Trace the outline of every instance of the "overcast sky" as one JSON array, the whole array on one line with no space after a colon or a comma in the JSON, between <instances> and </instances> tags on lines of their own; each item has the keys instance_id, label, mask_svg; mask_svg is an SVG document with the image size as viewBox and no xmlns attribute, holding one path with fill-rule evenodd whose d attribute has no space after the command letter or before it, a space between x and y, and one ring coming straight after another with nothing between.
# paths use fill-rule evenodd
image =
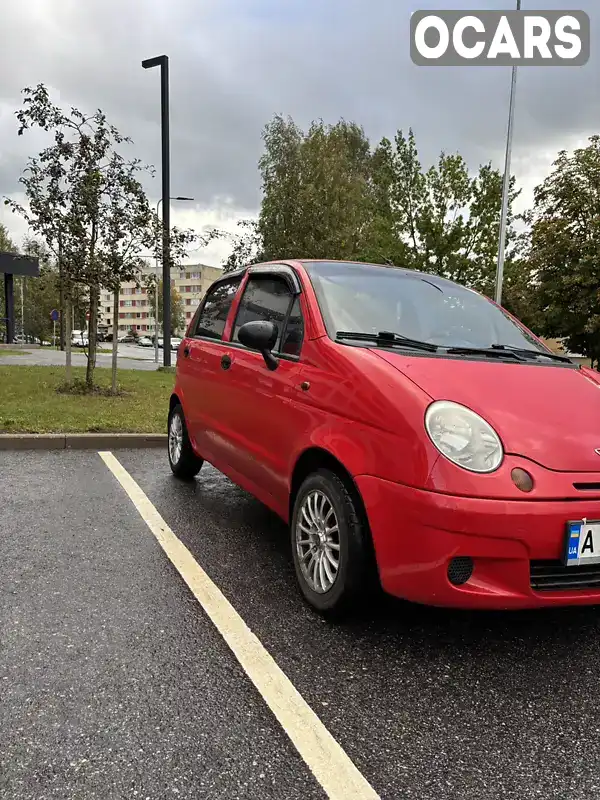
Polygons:
<instances>
[{"instance_id":1,"label":"overcast sky","mask_svg":"<svg viewBox=\"0 0 600 800\"><path fill-rule=\"evenodd\" d=\"M515 7L512 0L179 0L17 0L3 3L0 40L0 196L19 192L18 178L28 155L35 153L38 142L33 134L17 138L14 115L23 86L45 83L62 103L90 110L101 107L112 123L135 140L134 155L160 166L159 71L142 71L140 60L164 53L170 56L171 78L172 194L193 195L195 204L173 204L173 223L198 227L209 223L232 228L238 218L255 215L261 198L257 161L261 152L261 129L274 113L290 114L304 128L316 117L332 123L341 117L361 123L372 140L413 127L425 166L442 150L461 152L473 170L490 159L502 169L510 79L509 68L463 68L417 67L410 62L408 33L411 11L430 8L503 9ZM600 132L600 79L599 74L600 0L523 0L523 9L584 9L592 19L592 56L586 67L526 68L519 70L513 170L528 200L532 189L547 173L558 150L584 144L589 135ZM25 232L23 224L2 207L0 217L18 240ZM193 255L196 261L220 264L223 245ZM160 194L160 175L147 188L154 203Z\"/></svg>"}]
</instances>

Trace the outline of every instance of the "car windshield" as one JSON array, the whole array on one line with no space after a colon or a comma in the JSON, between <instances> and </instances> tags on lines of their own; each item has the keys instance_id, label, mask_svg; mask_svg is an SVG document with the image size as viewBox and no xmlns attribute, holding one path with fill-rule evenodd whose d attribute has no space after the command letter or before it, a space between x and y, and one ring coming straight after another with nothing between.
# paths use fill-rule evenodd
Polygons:
<instances>
[{"instance_id":1,"label":"car windshield","mask_svg":"<svg viewBox=\"0 0 600 800\"><path fill-rule=\"evenodd\" d=\"M500 345L507 347L550 352L507 314L480 294L437 276L377 265L330 262L303 262L315 290L329 336L335 340L339 331L372 334L389 331L411 339L438 345L444 348L489 348Z\"/></svg>"}]
</instances>

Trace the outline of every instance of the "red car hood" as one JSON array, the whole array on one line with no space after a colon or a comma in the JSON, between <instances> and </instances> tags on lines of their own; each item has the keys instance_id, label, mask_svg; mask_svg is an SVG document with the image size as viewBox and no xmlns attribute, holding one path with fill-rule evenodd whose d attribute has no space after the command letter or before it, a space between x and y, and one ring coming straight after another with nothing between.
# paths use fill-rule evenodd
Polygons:
<instances>
[{"instance_id":1,"label":"red car hood","mask_svg":"<svg viewBox=\"0 0 600 800\"><path fill-rule=\"evenodd\" d=\"M415 383L434 400L450 400L465 405L486 419L500 435L506 452L526 457L551 470L573 472L600 472L600 456L595 451L600 445L600 374L587 369L580 370L568 367L436 358L414 358L378 350L374 352Z\"/></svg>"}]
</instances>

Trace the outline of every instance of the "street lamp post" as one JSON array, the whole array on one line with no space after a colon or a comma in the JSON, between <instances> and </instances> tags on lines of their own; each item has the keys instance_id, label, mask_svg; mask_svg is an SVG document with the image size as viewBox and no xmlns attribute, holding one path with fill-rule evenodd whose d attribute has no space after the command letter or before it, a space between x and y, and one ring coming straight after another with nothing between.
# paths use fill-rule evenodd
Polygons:
<instances>
[{"instance_id":1,"label":"street lamp post","mask_svg":"<svg viewBox=\"0 0 600 800\"><path fill-rule=\"evenodd\" d=\"M162 162L161 167L162 175L163 229L162 233L163 249L163 360L165 368L171 365L170 294L170 208L169 204L170 190L170 145L169 122L169 61L167 55L161 55L156 57L142 61L142 68L147 69L159 66L161 77L161 120Z\"/></svg>"},{"instance_id":2,"label":"street lamp post","mask_svg":"<svg viewBox=\"0 0 600 800\"><path fill-rule=\"evenodd\" d=\"M156 282L154 296L155 307L154 311L155 323L155 363L158 363L158 318L159 314L158 289L159 272L158 269L158 255L155 255L155 274ZM195 198L184 196L169 197L170 200L185 201L193 201ZM160 206L164 199L162 198L158 200L156 212L158 219ZM164 309L165 307L163 302L163 324L164 322ZM163 339L163 350L165 344ZM170 282L170 274L169 276L169 284Z\"/></svg>"},{"instance_id":3,"label":"street lamp post","mask_svg":"<svg viewBox=\"0 0 600 800\"><path fill-rule=\"evenodd\" d=\"M510 185L510 175L512 148L514 114L517 71L517 66L512 67L510 96L504 173L501 210L498 255L496 281L495 301L500 305L502 300L503 277L504 267L507 222ZM521 0L516 1L516 10L521 11Z\"/></svg>"}]
</instances>

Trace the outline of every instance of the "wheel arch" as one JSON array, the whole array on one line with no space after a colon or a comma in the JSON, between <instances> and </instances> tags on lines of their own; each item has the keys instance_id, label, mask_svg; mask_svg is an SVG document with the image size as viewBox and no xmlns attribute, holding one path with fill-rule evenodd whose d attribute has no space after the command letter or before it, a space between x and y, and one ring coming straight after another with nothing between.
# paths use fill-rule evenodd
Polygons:
<instances>
[{"instance_id":1,"label":"wheel arch","mask_svg":"<svg viewBox=\"0 0 600 800\"><path fill-rule=\"evenodd\" d=\"M176 392L172 392L169 403L169 414L172 412L176 405L182 405L181 401L179 397Z\"/></svg>"},{"instance_id":2,"label":"wheel arch","mask_svg":"<svg viewBox=\"0 0 600 800\"><path fill-rule=\"evenodd\" d=\"M368 518L365 505L360 492L349 469L335 456L330 451L318 446L311 446L302 452L297 459L293 469L290 483L289 504L288 512L290 521L293 515L293 509L298 491L304 480L311 474L321 469L328 469L336 474L342 481L349 492L358 504L358 508L368 529Z\"/></svg>"}]
</instances>

